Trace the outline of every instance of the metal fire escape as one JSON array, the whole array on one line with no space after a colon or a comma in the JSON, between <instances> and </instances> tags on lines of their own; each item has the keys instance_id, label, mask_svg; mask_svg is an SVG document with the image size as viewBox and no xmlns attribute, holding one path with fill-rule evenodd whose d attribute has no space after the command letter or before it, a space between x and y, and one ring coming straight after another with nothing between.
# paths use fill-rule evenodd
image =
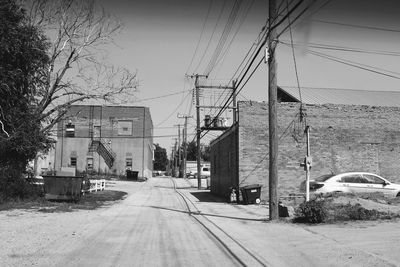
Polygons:
<instances>
[{"instance_id":1,"label":"metal fire escape","mask_svg":"<svg viewBox=\"0 0 400 267\"><path fill-rule=\"evenodd\" d=\"M89 148L89 152L97 152L104 160L108 167L108 169L112 167L116 157L116 154L105 140L101 138L101 128L100 131L99 136L95 136L94 133L94 106L90 106L89 113L89 135L90 139Z\"/></svg>"}]
</instances>

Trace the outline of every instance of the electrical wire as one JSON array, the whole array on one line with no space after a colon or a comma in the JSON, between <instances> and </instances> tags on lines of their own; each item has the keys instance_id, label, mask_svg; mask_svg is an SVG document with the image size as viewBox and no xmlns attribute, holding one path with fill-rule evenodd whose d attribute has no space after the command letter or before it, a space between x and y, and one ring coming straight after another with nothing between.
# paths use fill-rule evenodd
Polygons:
<instances>
[{"instance_id":1,"label":"electrical wire","mask_svg":"<svg viewBox=\"0 0 400 267\"><path fill-rule=\"evenodd\" d=\"M358 63L353 61L347 60L337 57L307 49L307 52L310 54L327 59L340 63L367 71L385 76L397 79L400 79L400 77L398 76L393 75L389 74L388 73L391 73L400 75L400 73L387 70L364 64ZM381 71L384 71L389 72L385 73Z\"/></svg>"},{"instance_id":2,"label":"electrical wire","mask_svg":"<svg viewBox=\"0 0 400 267\"><path fill-rule=\"evenodd\" d=\"M238 87L244 79L249 71L251 66L254 62L267 40L271 31L272 30L276 28L280 25L299 7L303 1L304 0L300 0L289 11L276 23L269 27L265 38L257 50L249 65L243 75L239 81L236 85ZM263 61L265 57L263 56L257 65L246 80L245 83L236 93L239 94L240 92L244 87ZM215 117L213 118L217 118L226 108L233 100L232 101L233 92L231 95ZM307 10L309 9L311 5L307 5L303 11L299 12L302 14ZM203 137L204 135L208 133L208 131L207 131L201 136ZM295 20L296 20L301 16L297 16Z\"/></svg>"},{"instance_id":3,"label":"electrical wire","mask_svg":"<svg viewBox=\"0 0 400 267\"><path fill-rule=\"evenodd\" d=\"M389 32L400 33L400 30L394 29L380 28L382 27L369 26L353 24L338 22L331 21L319 20L314 19L312 21L320 23L336 25L348 27L352 27L362 29L374 30L381 31Z\"/></svg>"},{"instance_id":4,"label":"electrical wire","mask_svg":"<svg viewBox=\"0 0 400 267\"><path fill-rule=\"evenodd\" d=\"M289 24L277 35L277 39L279 39L282 34L286 32L289 27L291 27L293 23L299 19L299 18L303 16L305 12L309 10L314 4L316 1L317 0L313 0L298 14L297 15L292 21L293 22ZM318 8L316 12L312 13L313 14L314 14L319 11L323 7L327 5L331 0L327 0L323 5Z\"/></svg>"},{"instance_id":5,"label":"electrical wire","mask_svg":"<svg viewBox=\"0 0 400 267\"><path fill-rule=\"evenodd\" d=\"M231 11L226 24L220 38L216 48L213 53L209 62L204 72L208 76L215 66L215 64L222 50L231 31L233 23L235 22L240 6L243 1L244 0L235 0L234 4Z\"/></svg>"},{"instance_id":6,"label":"electrical wire","mask_svg":"<svg viewBox=\"0 0 400 267\"><path fill-rule=\"evenodd\" d=\"M332 45L317 43L301 43L301 42L294 43L294 45L295 46L305 47L305 46L317 49L331 50L336 51L350 52L361 53L377 55L394 56L400 56L400 51L392 51L376 50L372 50L356 48L343 46ZM292 45L285 41L278 41L283 44L290 45Z\"/></svg>"},{"instance_id":7,"label":"electrical wire","mask_svg":"<svg viewBox=\"0 0 400 267\"><path fill-rule=\"evenodd\" d=\"M141 99L137 101L134 102L140 102L152 100L163 98L175 95L181 94L187 92L187 90L182 90L184 91L181 91L165 95L163 95L156 97Z\"/></svg>"},{"instance_id":8,"label":"electrical wire","mask_svg":"<svg viewBox=\"0 0 400 267\"><path fill-rule=\"evenodd\" d=\"M298 72L296 59L294 46L293 43L293 37L292 30L290 24L291 26L290 16L288 16L288 20L290 37L292 52L294 66L296 77L297 84L299 93L300 102L302 103L302 98L300 86L299 77ZM287 4L287 8L289 11L289 4L288 0L286 0ZM302 108L302 104L300 108L301 110Z\"/></svg>"},{"instance_id":9,"label":"electrical wire","mask_svg":"<svg viewBox=\"0 0 400 267\"><path fill-rule=\"evenodd\" d=\"M189 73L189 69L190 69L192 65L201 41L205 28L207 22L211 9L213 2L213 0L210 0L208 8L206 17L203 24L201 33L199 38L193 55L189 65L186 71L186 73Z\"/></svg>"},{"instance_id":10,"label":"electrical wire","mask_svg":"<svg viewBox=\"0 0 400 267\"><path fill-rule=\"evenodd\" d=\"M215 25L209 40L205 49L197 66L196 67L194 72L197 73L197 71L201 64L210 45L216 30L225 7L226 3L227 0L224 0L223 4L220 11Z\"/></svg>"},{"instance_id":11,"label":"electrical wire","mask_svg":"<svg viewBox=\"0 0 400 267\"><path fill-rule=\"evenodd\" d=\"M238 26L234 34L226 48L221 57L217 60L216 65L222 64L223 63L230 48L237 35L243 24L246 19L249 12L254 3L255 0L252 0L245 10L244 14L241 18L238 24ZM214 74L217 75L217 74L218 73Z\"/></svg>"},{"instance_id":12,"label":"electrical wire","mask_svg":"<svg viewBox=\"0 0 400 267\"><path fill-rule=\"evenodd\" d=\"M163 120L154 127L157 127L161 125L166 121L173 115L175 114L177 110L181 107L182 104L185 100L190 94L191 93L187 94L186 95L173 111Z\"/></svg>"},{"instance_id":13,"label":"electrical wire","mask_svg":"<svg viewBox=\"0 0 400 267\"><path fill-rule=\"evenodd\" d=\"M287 13L287 14L282 17L278 22L271 25L270 26L267 32L266 36L264 40L256 51L257 51L250 62L251 63L247 66L246 70L243 75L240 79L236 86L239 87L239 86L245 78L250 69L267 40L271 31L272 30L276 28L284 22L304 1L305 0L299 0ZM238 94L242 90L254 73L258 68L264 59L264 55L245 82L245 84L241 87L239 91L235 92ZM232 101L231 98L232 100L233 92L218 113L219 114L213 118L215 118L219 116L226 108ZM205 136L209 131L206 131L201 137L201 138ZM307 10L308 9L310 5L308 5L305 10ZM300 17L298 16L295 18L297 19ZM304 10L301 12L304 13Z\"/></svg>"}]
</instances>

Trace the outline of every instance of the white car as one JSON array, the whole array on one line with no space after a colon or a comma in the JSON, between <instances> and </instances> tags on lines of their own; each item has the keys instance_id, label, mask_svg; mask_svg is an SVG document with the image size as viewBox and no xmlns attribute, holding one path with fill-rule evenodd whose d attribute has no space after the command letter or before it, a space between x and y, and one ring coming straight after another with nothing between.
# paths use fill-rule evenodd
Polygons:
<instances>
[{"instance_id":1,"label":"white car","mask_svg":"<svg viewBox=\"0 0 400 267\"><path fill-rule=\"evenodd\" d=\"M392 197L400 197L400 185L398 184L392 183L376 174L364 172L347 172L347 173L323 175L313 180L310 180L309 189L310 187L310 193L321 194L331 193L335 192L352 193L359 193L382 192L385 196ZM303 193L305 190L305 181L303 181L300 186L300 189Z\"/></svg>"},{"instance_id":2,"label":"white car","mask_svg":"<svg viewBox=\"0 0 400 267\"><path fill-rule=\"evenodd\" d=\"M208 167L201 167L201 178L209 178L210 176L210 168ZM197 171L193 173L193 177L196 178L197 178Z\"/></svg>"}]
</instances>

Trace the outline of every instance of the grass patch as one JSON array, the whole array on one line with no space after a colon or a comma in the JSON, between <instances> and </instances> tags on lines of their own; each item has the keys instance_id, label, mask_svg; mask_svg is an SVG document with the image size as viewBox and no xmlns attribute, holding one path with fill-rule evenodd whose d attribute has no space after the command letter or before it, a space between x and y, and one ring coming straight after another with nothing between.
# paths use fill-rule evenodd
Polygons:
<instances>
[{"instance_id":1,"label":"grass patch","mask_svg":"<svg viewBox=\"0 0 400 267\"><path fill-rule=\"evenodd\" d=\"M317 197L307 202L302 203L296 208L295 215L293 222L298 223L308 223L312 224L321 223L330 223L348 221L371 220L384 220L400 218L400 213L390 211L389 207L398 206L400 205L400 198L388 198L379 193L361 194L349 194L338 193L334 194L326 195L323 197ZM387 211L382 210L380 204L384 205L384 207L388 207ZM375 209L377 202L379 207Z\"/></svg>"},{"instance_id":2,"label":"grass patch","mask_svg":"<svg viewBox=\"0 0 400 267\"><path fill-rule=\"evenodd\" d=\"M60 212L71 212L75 210L93 210L101 207L110 205L117 201L124 199L127 194L126 192L111 190L106 190L102 191L94 192L83 195L77 203L72 202L60 201L49 201L43 198L39 198L31 200L15 200L4 203L0 205L0 210L21 209L33 210L37 210L41 212L49 213Z\"/></svg>"}]
</instances>

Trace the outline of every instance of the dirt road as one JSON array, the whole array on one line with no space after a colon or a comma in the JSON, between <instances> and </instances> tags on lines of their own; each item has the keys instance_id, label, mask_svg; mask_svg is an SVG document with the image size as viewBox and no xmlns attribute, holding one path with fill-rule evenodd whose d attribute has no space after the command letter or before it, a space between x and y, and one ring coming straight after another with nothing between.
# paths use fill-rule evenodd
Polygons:
<instances>
[{"instance_id":1,"label":"dirt road","mask_svg":"<svg viewBox=\"0 0 400 267\"><path fill-rule=\"evenodd\" d=\"M246 206L228 204L212 197L206 192L200 192L190 187L186 180L176 179L175 185L170 178L154 178L144 183L126 182L109 183L107 189L124 191L128 193L127 198L115 204L96 210L61 213L42 213L35 210L17 210L0 212L0 258L1 266L202 266L397 266L400 262L400 222L375 222L312 226L295 225L288 223L271 223L266 220L268 212L265 206L250 205Z\"/></svg>"}]
</instances>

